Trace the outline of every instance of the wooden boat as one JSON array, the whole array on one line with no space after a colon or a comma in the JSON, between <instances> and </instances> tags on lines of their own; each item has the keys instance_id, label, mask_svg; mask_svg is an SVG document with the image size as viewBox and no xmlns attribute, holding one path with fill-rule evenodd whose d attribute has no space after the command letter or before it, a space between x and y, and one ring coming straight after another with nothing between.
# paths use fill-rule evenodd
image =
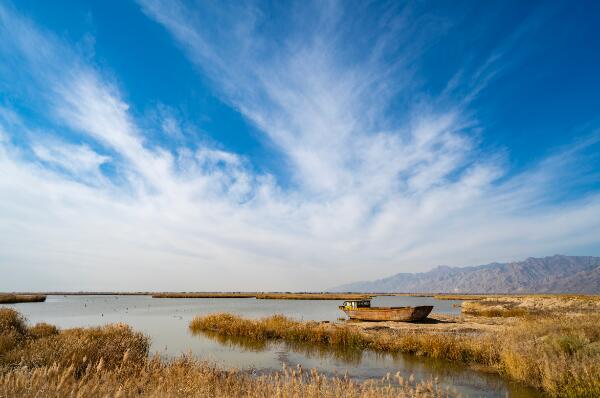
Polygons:
<instances>
[{"instance_id":1,"label":"wooden boat","mask_svg":"<svg viewBox=\"0 0 600 398\"><path fill-rule=\"evenodd\" d=\"M371 307L370 300L346 300L343 305L338 307L351 319L365 321L400 321L411 322L423 320L431 313L433 306L398 307Z\"/></svg>"}]
</instances>

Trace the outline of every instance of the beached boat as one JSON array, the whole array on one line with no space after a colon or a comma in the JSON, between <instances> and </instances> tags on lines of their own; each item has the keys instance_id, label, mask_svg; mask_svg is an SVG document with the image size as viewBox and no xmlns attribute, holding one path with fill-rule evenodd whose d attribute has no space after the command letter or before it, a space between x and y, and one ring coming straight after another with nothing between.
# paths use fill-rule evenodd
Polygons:
<instances>
[{"instance_id":1,"label":"beached boat","mask_svg":"<svg viewBox=\"0 0 600 398\"><path fill-rule=\"evenodd\" d=\"M371 300L347 300L343 305L338 307L352 320L371 321L400 321L411 322L423 320L431 313L433 306L398 307L371 307Z\"/></svg>"}]
</instances>

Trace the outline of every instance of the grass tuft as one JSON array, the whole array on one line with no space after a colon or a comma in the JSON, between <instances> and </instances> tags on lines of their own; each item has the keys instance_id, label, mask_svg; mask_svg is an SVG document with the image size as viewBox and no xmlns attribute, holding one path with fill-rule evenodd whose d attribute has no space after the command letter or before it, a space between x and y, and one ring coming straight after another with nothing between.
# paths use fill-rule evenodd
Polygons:
<instances>
[{"instance_id":1,"label":"grass tuft","mask_svg":"<svg viewBox=\"0 0 600 398\"><path fill-rule=\"evenodd\" d=\"M120 365L124 357L134 361L141 361L147 357L149 349L149 339L141 333L135 332L128 326L123 324L116 324L93 328L77 328L60 331L55 326L41 323L31 327L27 327L24 317L14 309L0 308L0 366L8 367L23 366L32 367L49 366L55 364L74 367L74 372L82 372L90 362L96 362L102 359L105 367L110 368Z\"/></svg>"}]
</instances>

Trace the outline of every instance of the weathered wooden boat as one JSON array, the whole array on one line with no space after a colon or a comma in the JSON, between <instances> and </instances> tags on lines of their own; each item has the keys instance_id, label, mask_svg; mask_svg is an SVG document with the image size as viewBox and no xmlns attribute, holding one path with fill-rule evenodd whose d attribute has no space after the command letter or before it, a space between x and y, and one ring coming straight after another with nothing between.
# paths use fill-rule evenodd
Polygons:
<instances>
[{"instance_id":1,"label":"weathered wooden boat","mask_svg":"<svg viewBox=\"0 0 600 398\"><path fill-rule=\"evenodd\" d=\"M426 318L431 313L433 306L398 307L371 307L371 300L347 300L343 305L338 307L352 320L371 321L398 321L411 322L420 321Z\"/></svg>"}]
</instances>

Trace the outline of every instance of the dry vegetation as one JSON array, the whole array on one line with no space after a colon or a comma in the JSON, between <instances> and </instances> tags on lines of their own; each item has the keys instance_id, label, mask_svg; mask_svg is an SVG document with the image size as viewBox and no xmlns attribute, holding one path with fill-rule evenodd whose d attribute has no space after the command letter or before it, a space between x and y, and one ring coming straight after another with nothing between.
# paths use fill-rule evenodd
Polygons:
<instances>
[{"instance_id":1,"label":"dry vegetation","mask_svg":"<svg viewBox=\"0 0 600 398\"><path fill-rule=\"evenodd\" d=\"M71 291L45 291L47 292L23 293L17 293L20 294L39 294L43 295L66 296L106 296L110 295L129 296L144 296L151 295L151 292L116 292L118 291L112 292L86 291L79 291L75 292Z\"/></svg>"},{"instance_id":2,"label":"dry vegetation","mask_svg":"<svg viewBox=\"0 0 600 398\"><path fill-rule=\"evenodd\" d=\"M430 398L446 396L434 383L416 384L406 381L398 375L379 381L369 381L360 383L344 378L329 378L314 372L306 373L296 369L255 377L236 370L219 370L208 364L184 358L171 362L165 362L156 358L138 363L124 360L120 367L109 370L102 369L99 364L87 366L84 373L76 374L71 367L59 366L51 366L34 369L22 368L16 369L0 376L0 397L33 397L38 398L64 396L93 397L193 397L218 398L247 397L251 398L280 397L334 398L338 397L387 398Z\"/></svg>"},{"instance_id":3,"label":"dry vegetation","mask_svg":"<svg viewBox=\"0 0 600 398\"><path fill-rule=\"evenodd\" d=\"M496 317L507 317L531 315L553 315L596 313L600 313L600 296L568 295L527 295L523 296L485 296L478 300L466 302L462 304L462 312L466 314L481 316Z\"/></svg>"},{"instance_id":4,"label":"dry vegetation","mask_svg":"<svg viewBox=\"0 0 600 398\"><path fill-rule=\"evenodd\" d=\"M380 352L403 352L480 365L506 376L537 388L557 397L600 397L600 314L581 314L568 317L533 317L516 321L512 327L507 327L493 333L474 334L438 333L383 329L367 332L351 324L335 324L312 322L298 322L279 315L256 320L246 319L230 314L215 314L196 318L190 324L190 329L195 332L205 332L227 336L241 336L258 341L269 339L279 339L296 343L322 344L344 348L369 349Z\"/></svg>"},{"instance_id":5,"label":"dry vegetation","mask_svg":"<svg viewBox=\"0 0 600 398\"><path fill-rule=\"evenodd\" d=\"M43 302L47 299L45 295L32 295L10 294L0 294L0 304L12 304L16 303L39 302Z\"/></svg>"},{"instance_id":6,"label":"dry vegetation","mask_svg":"<svg viewBox=\"0 0 600 398\"><path fill-rule=\"evenodd\" d=\"M557 397L600 397L600 314L589 314L560 317L542 317L526 319L498 337L499 351L499 369L506 375L516 380L533 385Z\"/></svg>"},{"instance_id":7,"label":"dry vegetation","mask_svg":"<svg viewBox=\"0 0 600 398\"><path fill-rule=\"evenodd\" d=\"M129 326L122 324L117 324L94 328L76 328L59 331L56 327L43 323L39 323L32 327L27 326L25 320L17 311L7 308L0 308L0 366L5 367L23 366L32 367L49 366L55 364L63 366L74 365L74 371L78 373L82 372L88 364L102 360L105 368L113 368L119 365L125 352L131 360L138 361L146 358L148 354L149 344L148 340L143 334L132 331Z\"/></svg>"},{"instance_id":8,"label":"dry vegetation","mask_svg":"<svg viewBox=\"0 0 600 398\"><path fill-rule=\"evenodd\" d=\"M71 396L76 397L213 397L354 397L441 397L446 395L433 382L416 384L411 380L404 380L400 375L388 376L381 380L358 383L346 378L334 378L326 377L314 371L306 372L301 369L285 369L281 372L258 376L237 370L220 370L208 364L185 357L169 362L156 357L148 359L149 339L124 325L108 325L100 328L70 329L60 331L52 325L42 324L29 327L22 316L12 309L0 308L0 397L34 397L38 398Z\"/></svg>"},{"instance_id":9,"label":"dry vegetation","mask_svg":"<svg viewBox=\"0 0 600 398\"><path fill-rule=\"evenodd\" d=\"M469 315L491 317L521 317L530 314L530 312L523 308L519 307L517 303L503 301L495 299L492 301L485 301L464 302L461 306L461 312Z\"/></svg>"}]
</instances>

